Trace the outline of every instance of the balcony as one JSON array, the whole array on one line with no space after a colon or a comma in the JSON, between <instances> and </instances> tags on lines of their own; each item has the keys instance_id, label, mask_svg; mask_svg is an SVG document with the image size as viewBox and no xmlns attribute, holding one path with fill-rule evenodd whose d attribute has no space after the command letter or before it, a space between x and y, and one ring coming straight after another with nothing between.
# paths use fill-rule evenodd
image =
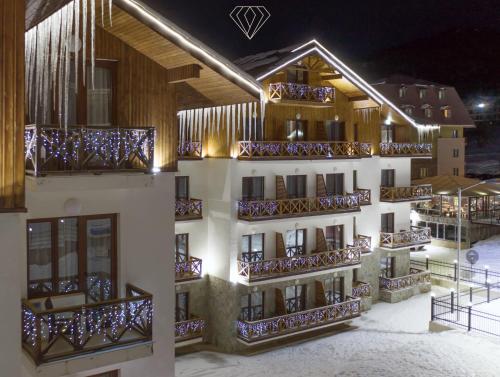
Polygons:
<instances>
[{"instance_id":1,"label":"balcony","mask_svg":"<svg viewBox=\"0 0 500 377\"><path fill-rule=\"evenodd\" d=\"M154 128L108 128L72 126L67 129L51 126L32 125L25 128L25 151L26 173L36 176L42 176L48 174L60 174L122 172L150 172L154 165L154 152L155 132Z\"/></svg>"},{"instance_id":2,"label":"balcony","mask_svg":"<svg viewBox=\"0 0 500 377\"><path fill-rule=\"evenodd\" d=\"M431 272L412 268L410 268L410 274L404 276L393 278L379 277L380 299L387 302L395 303L411 297L417 294L429 292L431 288Z\"/></svg>"},{"instance_id":3,"label":"balcony","mask_svg":"<svg viewBox=\"0 0 500 377\"><path fill-rule=\"evenodd\" d=\"M202 150L202 143L193 141L191 142L186 141L179 144L177 150L179 160L199 160L203 159Z\"/></svg>"},{"instance_id":4,"label":"balcony","mask_svg":"<svg viewBox=\"0 0 500 377\"><path fill-rule=\"evenodd\" d=\"M406 202L411 201L432 200L432 185L428 184L429 185L421 185L405 187L390 187L380 186L380 202Z\"/></svg>"},{"instance_id":5,"label":"balcony","mask_svg":"<svg viewBox=\"0 0 500 377\"><path fill-rule=\"evenodd\" d=\"M194 220L198 219L202 219L202 206L203 202L199 199L190 198L188 199L176 199L175 210L175 220L178 221Z\"/></svg>"},{"instance_id":6,"label":"balcony","mask_svg":"<svg viewBox=\"0 0 500 377\"><path fill-rule=\"evenodd\" d=\"M353 247L358 248L360 249L361 253L367 253L371 252L371 237L369 236L361 235L357 235L353 240Z\"/></svg>"},{"instance_id":7,"label":"balcony","mask_svg":"<svg viewBox=\"0 0 500 377\"><path fill-rule=\"evenodd\" d=\"M324 327L334 325L360 316L360 299L355 299L347 297L346 301L330 305L274 317L264 319L255 321L245 321L239 320L237 324L237 333L238 339L247 344L258 343L268 341L285 336L298 333L320 327Z\"/></svg>"},{"instance_id":8,"label":"balcony","mask_svg":"<svg viewBox=\"0 0 500 377\"><path fill-rule=\"evenodd\" d=\"M333 106L335 98L335 88L327 86L317 87L313 87L306 84L289 83L280 82L276 83L271 83L269 86L269 101L276 103L281 103L293 105L307 105L307 104L318 107L329 106L327 107Z\"/></svg>"},{"instance_id":9,"label":"balcony","mask_svg":"<svg viewBox=\"0 0 500 377\"><path fill-rule=\"evenodd\" d=\"M203 338L204 331L206 327L206 323L204 319L195 318L188 320L175 323L175 343L179 343L191 341L196 340L202 340Z\"/></svg>"},{"instance_id":10,"label":"balcony","mask_svg":"<svg viewBox=\"0 0 500 377\"><path fill-rule=\"evenodd\" d=\"M367 297L371 296L371 287L369 283L361 282L362 281L357 281L353 283L352 288L352 297L355 298L360 298Z\"/></svg>"},{"instance_id":11,"label":"balcony","mask_svg":"<svg viewBox=\"0 0 500 377\"><path fill-rule=\"evenodd\" d=\"M111 300L89 304L85 302L85 295L81 293L53 297L51 300L53 308L48 309L46 299L22 300L22 345L37 365L56 360L72 358L79 355L118 348L127 345L144 343L152 341L152 327L153 305L152 295L127 283L126 290L126 298ZM56 302L56 297L68 299L71 295L74 302L82 300L80 304L57 307Z\"/></svg>"},{"instance_id":12,"label":"balcony","mask_svg":"<svg viewBox=\"0 0 500 377\"><path fill-rule=\"evenodd\" d=\"M238 260L238 274L244 281L249 283L278 278L286 276L311 273L343 267L358 265L361 263L361 250L358 248L346 248L346 249L326 251L305 255L300 255L292 257L276 258L267 260L247 262Z\"/></svg>"},{"instance_id":13,"label":"balcony","mask_svg":"<svg viewBox=\"0 0 500 377\"><path fill-rule=\"evenodd\" d=\"M380 247L386 249L393 249L406 248L424 244L427 244L431 242L430 228L416 227L412 225L411 230L404 230L397 233L392 233L380 232Z\"/></svg>"},{"instance_id":14,"label":"balcony","mask_svg":"<svg viewBox=\"0 0 500 377\"><path fill-rule=\"evenodd\" d=\"M292 199L271 199L252 201L238 201L238 218L242 220L253 221L310 216L324 215L328 214L360 211L359 200L359 196L355 194L319 197Z\"/></svg>"},{"instance_id":15,"label":"balcony","mask_svg":"<svg viewBox=\"0 0 500 377\"><path fill-rule=\"evenodd\" d=\"M364 205L371 205L371 191L370 189L366 189L356 188L353 193L359 195L359 203L361 206Z\"/></svg>"},{"instance_id":16,"label":"balcony","mask_svg":"<svg viewBox=\"0 0 500 377\"><path fill-rule=\"evenodd\" d=\"M309 160L332 159L345 159L371 157L371 143L321 141L317 142L305 141L290 142L288 141L241 141L237 143L239 148L238 160L294 160L298 159Z\"/></svg>"},{"instance_id":17,"label":"balcony","mask_svg":"<svg viewBox=\"0 0 500 377\"><path fill-rule=\"evenodd\" d=\"M198 258L194 257L189 257L188 261L180 261L175 263L175 282L181 282L195 280L202 278L202 260Z\"/></svg>"},{"instance_id":18,"label":"balcony","mask_svg":"<svg viewBox=\"0 0 500 377\"><path fill-rule=\"evenodd\" d=\"M383 157L432 157L432 144L426 143L380 143L380 156Z\"/></svg>"}]
</instances>

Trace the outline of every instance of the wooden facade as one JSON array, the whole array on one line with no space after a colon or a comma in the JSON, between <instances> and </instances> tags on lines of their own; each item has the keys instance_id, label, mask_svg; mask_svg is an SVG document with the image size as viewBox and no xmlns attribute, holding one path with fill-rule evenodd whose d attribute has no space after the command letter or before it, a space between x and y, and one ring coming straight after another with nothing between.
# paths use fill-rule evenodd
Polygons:
<instances>
[{"instance_id":1,"label":"wooden facade","mask_svg":"<svg viewBox=\"0 0 500 377\"><path fill-rule=\"evenodd\" d=\"M0 5L0 91L1 95L0 100L0 212L25 211L24 143L24 35L25 13L25 2L17 0L1 0Z\"/></svg>"}]
</instances>

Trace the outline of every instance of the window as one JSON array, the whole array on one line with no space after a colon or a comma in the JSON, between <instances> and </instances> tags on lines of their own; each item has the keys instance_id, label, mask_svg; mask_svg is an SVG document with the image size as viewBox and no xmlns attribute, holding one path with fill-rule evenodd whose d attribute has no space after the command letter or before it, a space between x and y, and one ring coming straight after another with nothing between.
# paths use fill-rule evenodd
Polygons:
<instances>
[{"instance_id":1,"label":"window","mask_svg":"<svg viewBox=\"0 0 500 377\"><path fill-rule=\"evenodd\" d=\"M395 276L395 257L382 257L380 261L380 276L387 278L394 278Z\"/></svg>"},{"instance_id":2,"label":"window","mask_svg":"<svg viewBox=\"0 0 500 377\"><path fill-rule=\"evenodd\" d=\"M325 121L325 128L328 142L329 141L346 141L345 128L345 122L344 122L329 120Z\"/></svg>"},{"instance_id":3,"label":"window","mask_svg":"<svg viewBox=\"0 0 500 377\"><path fill-rule=\"evenodd\" d=\"M308 84L308 71L307 71L302 68L290 68L288 69L287 70L287 81L290 83L304 84Z\"/></svg>"},{"instance_id":4,"label":"window","mask_svg":"<svg viewBox=\"0 0 500 377\"><path fill-rule=\"evenodd\" d=\"M264 177L242 177L242 199L250 201L253 200L264 200Z\"/></svg>"},{"instance_id":5,"label":"window","mask_svg":"<svg viewBox=\"0 0 500 377\"><path fill-rule=\"evenodd\" d=\"M354 191L358 188L357 179L357 170L353 170L353 191Z\"/></svg>"},{"instance_id":6,"label":"window","mask_svg":"<svg viewBox=\"0 0 500 377\"><path fill-rule=\"evenodd\" d=\"M328 250L338 250L343 249L344 245L344 225L337 225L333 226L326 226L326 241Z\"/></svg>"},{"instance_id":7,"label":"window","mask_svg":"<svg viewBox=\"0 0 500 377\"><path fill-rule=\"evenodd\" d=\"M253 292L246 295L241 296L240 301L240 319L246 321L253 321L262 320L264 317L264 292Z\"/></svg>"},{"instance_id":8,"label":"window","mask_svg":"<svg viewBox=\"0 0 500 377\"><path fill-rule=\"evenodd\" d=\"M427 88L419 88L419 98L422 99L426 98L427 94Z\"/></svg>"},{"instance_id":9,"label":"window","mask_svg":"<svg viewBox=\"0 0 500 377\"><path fill-rule=\"evenodd\" d=\"M285 292L285 301L287 313L292 313L301 311L305 310L306 306L306 285L296 285L292 286L286 287Z\"/></svg>"},{"instance_id":10,"label":"window","mask_svg":"<svg viewBox=\"0 0 500 377\"><path fill-rule=\"evenodd\" d=\"M180 292L176 294L175 319L176 322L186 321L189 320L189 293L187 292Z\"/></svg>"},{"instance_id":11,"label":"window","mask_svg":"<svg viewBox=\"0 0 500 377\"><path fill-rule=\"evenodd\" d=\"M451 108L447 107L449 108L444 108L443 111L443 116L446 118L451 118L452 114Z\"/></svg>"},{"instance_id":12,"label":"window","mask_svg":"<svg viewBox=\"0 0 500 377\"><path fill-rule=\"evenodd\" d=\"M27 224L28 248L28 298L40 297L70 293L78 291L85 292L90 303L111 299L116 296L116 215L97 215L90 216L29 220Z\"/></svg>"},{"instance_id":13,"label":"window","mask_svg":"<svg viewBox=\"0 0 500 377\"><path fill-rule=\"evenodd\" d=\"M176 199L189 199L190 195L189 194L189 176L177 176L176 178L175 176L176 192Z\"/></svg>"},{"instance_id":14,"label":"window","mask_svg":"<svg viewBox=\"0 0 500 377\"><path fill-rule=\"evenodd\" d=\"M245 262L251 262L262 261L264 258L264 233L259 234L245 235L242 238L242 260Z\"/></svg>"},{"instance_id":15,"label":"window","mask_svg":"<svg viewBox=\"0 0 500 377\"><path fill-rule=\"evenodd\" d=\"M298 229L294 230L290 230L286 232L286 253L287 257L292 257L306 254L306 229Z\"/></svg>"},{"instance_id":16,"label":"window","mask_svg":"<svg viewBox=\"0 0 500 377\"><path fill-rule=\"evenodd\" d=\"M453 176L458 176L460 175L459 168L453 168Z\"/></svg>"},{"instance_id":17,"label":"window","mask_svg":"<svg viewBox=\"0 0 500 377\"><path fill-rule=\"evenodd\" d=\"M458 131L457 129L453 129L452 132L452 138L458 138Z\"/></svg>"},{"instance_id":18,"label":"window","mask_svg":"<svg viewBox=\"0 0 500 377\"><path fill-rule=\"evenodd\" d=\"M383 213L385 214L381 214L381 232L388 233L394 233L394 213Z\"/></svg>"},{"instance_id":19,"label":"window","mask_svg":"<svg viewBox=\"0 0 500 377\"><path fill-rule=\"evenodd\" d=\"M287 141L292 142L301 141L305 141L307 138L307 121L301 120L286 120L286 133Z\"/></svg>"},{"instance_id":20,"label":"window","mask_svg":"<svg viewBox=\"0 0 500 377\"><path fill-rule=\"evenodd\" d=\"M326 174L326 190L328 195L344 195L344 174L342 173L335 173L333 174Z\"/></svg>"},{"instance_id":21,"label":"window","mask_svg":"<svg viewBox=\"0 0 500 377\"><path fill-rule=\"evenodd\" d=\"M407 87L403 85L399 88L399 98L404 98L406 95L407 91Z\"/></svg>"},{"instance_id":22,"label":"window","mask_svg":"<svg viewBox=\"0 0 500 377\"><path fill-rule=\"evenodd\" d=\"M419 178L424 178L428 177L428 168L426 167L420 167L419 170Z\"/></svg>"},{"instance_id":23,"label":"window","mask_svg":"<svg viewBox=\"0 0 500 377\"><path fill-rule=\"evenodd\" d=\"M324 281L324 285L325 297L327 305L332 305L338 303L344 302L344 277L335 277L333 278L329 278Z\"/></svg>"},{"instance_id":24,"label":"window","mask_svg":"<svg viewBox=\"0 0 500 377\"><path fill-rule=\"evenodd\" d=\"M458 158L459 156L459 150L458 148L454 148L453 151L453 156L454 158Z\"/></svg>"},{"instance_id":25,"label":"window","mask_svg":"<svg viewBox=\"0 0 500 377\"><path fill-rule=\"evenodd\" d=\"M175 254L176 262L185 262L188 260L189 254L189 244L188 240L189 234L185 233L186 234L176 234L175 247Z\"/></svg>"},{"instance_id":26,"label":"window","mask_svg":"<svg viewBox=\"0 0 500 377\"><path fill-rule=\"evenodd\" d=\"M404 109L405 113L409 115L412 115L413 113L413 108L410 106L406 106Z\"/></svg>"},{"instance_id":27,"label":"window","mask_svg":"<svg viewBox=\"0 0 500 377\"><path fill-rule=\"evenodd\" d=\"M395 170L393 169L382 169L381 172L381 186L386 187L394 187L395 183Z\"/></svg>"},{"instance_id":28,"label":"window","mask_svg":"<svg viewBox=\"0 0 500 377\"><path fill-rule=\"evenodd\" d=\"M439 100L444 100L446 95L446 89L444 88L440 88L438 92L438 96Z\"/></svg>"},{"instance_id":29,"label":"window","mask_svg":"<svg viewBox=\"0 0 500 377\"><path fill-rule=\"evenodd\" d=\"M306 183L307 175L288 175L286 185L287 190L288 198L292 199L295 198L304 198L307 196Z\"/></svg>"},{"instance_id":30,"label":"window","mask_svg":"<svg viewBox=\"0 0 500 377\"><path fill-rule=\"evenodd\" d=\"M431 118L432 116L432 108L429 106L424 108L424 113L427 118Z\"/></svg>"},{"instance_id":31,"label":"window","mask_svg":"<svg viewBox=\"0 0 500 377\"><path fill-rule=\"evenodd\" d=\"M384 143L392 143L395 137L394 132L394 128L392 124L388 125L384 124L381 127L381 142Z\"/></svg>"}]
</instances>

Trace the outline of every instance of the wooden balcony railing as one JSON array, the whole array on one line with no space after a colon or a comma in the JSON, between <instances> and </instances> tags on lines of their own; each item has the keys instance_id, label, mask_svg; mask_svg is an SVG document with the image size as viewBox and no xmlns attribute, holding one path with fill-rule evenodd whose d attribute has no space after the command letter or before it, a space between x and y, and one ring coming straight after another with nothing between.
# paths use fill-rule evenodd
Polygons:
<instances>
[{"instance_id":1,"label":"wooden balcony railing","mask_svg":"<svg viewBox=\"0 0 500 377\"><path fill-rule=\"evenodd\" d=\"M151 172L154 165L155 128L113 128L73 126L67 129L51 126L32 125L25 128L25 157L27 173L37 176L59 173L136 171L145 172Z\"/></svg>"},{"instance_id":2,"label":"wooden balcony railing","mask_svg":"<svg viewBox=\"0 0 500 377\"><path fill-rule=\"evenodd\" d=\"M409 247L418 245L422 244L426 244L431 242L431 237L430 228L418 227L412 226L411 230L398 232L399 233L390 233L380 232L380 247L389 248L396 248Z\"/></svg>"},{"instance_id":3,"label":"wooden balcony railing","mask_svg":"<svg viewBox=\"0 0 500 377\"><path fill-rule=\"evenodd\" d=\"M196 318L188 320L175 323L175 343L194 339L203 337L203 334L206 327L206 321L203 319Z\"/></svg>"},{"instance_id":4,"label":"wooden balcony railing","mask_svg":"<svg viewBox=\"0 0 500 377\"><path fill-rule=\"evenodd\" d=\"M353 240L353 247L359 248L360 249L362 253L369 253L371 250L371 237L369 236L361 235L357 235Z\"/></svg>"},{"instance_id":5,"label":"wooden balcony railing","mask_svg":"<svg viewBox=\"0 0 500 377\"><path fill-rule=\"evenodd\" d=\"M153 305L152 295L129 284L126 287L126 298L110 300L96 303L49 309L39 308L45 304L36 305L28 300L22 300L22 346L30 355L37 365L58 359L64 359L78 355L152 340L152 327Z\"/></svg>"},{"instance_id":6,"label":"wooden balcony railing","mask_svg":"<svg viewBox=\"0 0 500 377\"><path fill-rule=\"evenodd\" d=\"M266 220L280 218L284 218L308 216L321 215L333 213L360 211L359 198L358 194L348 194L344 195L293 199L271 199L252 201L243 200L238 202L238 215L239 219L250 221Z\"/></svg>"},{"instance_id":7,"label":"wooden balcony railing","mask_svg":"<svg viewBox=\"0 0 500 377\"><path fill-rule=\"evenodd\" d=\"M290 83L279 82L269 84L269 100L274 101L290 100L295 101L305 101L323 103L333 103L335 99L335 88L330 86L314 87L304 84Z\"/></svg>"},{"instance_id":8,"label":"wooden balcony railing","mask_svg":"<svg viewBox=\"0 0 500 377\"><path fill-rule=\"evenodd\" d=\"M411 268L410 270L410 274L405 276L394 278L379 277L379 283L380 289L386 290L393 291L410 287L422 284L431 283L431 275L430 271L425 271L417 269Z\"/></svg>"},{"instance_id":9,"label":"wooden balcony railing","mask_svg":"<svg viewBox=\"0 0 500 377\"><path fill-rule=\"evenodd\" d=\"M359 196L360 205L371 205L371 190L369 189L365 189L357 188L354 190L354 194L358 194Z\"/></svg>"},{"instance_id":10,"label":"wooden balcony railing","mask_svg":"<svg viewBox=\"0 0 500 377\"><path fill-rule=\"evenodd\" d=\"M369 283L358 281L357 281L353 283L352 290L352 297L354 298L358 298L371 296L371 287Z\"/></svg>"},{"instance_id":11,"label":"wooden balcony railing","mask_svg":"<svg viewBox=\"0 0 500 377\"><path fill-rule=\"evenodd\" d=\"M380 143L380 156L385 157L432 157L432 144L428 143Z\"/></svg>"},{"instance_id":12,"label":"wooden balcony railing","mask_svg":"<svg viewBox=\"0 0 500 377\"><path fill-rule=\"evenodd\" d=\"M176 282L192 280L199 279L202 277L202 260L198 258L194 257L189 257L188 261L178 262L175 263L175 280Z\"/></svg>"},{"instance_id":13,"label":"wooden balcony railing","mask_svg":"<svg viewBox=\"0 0 500 377\"><path fill-rule=\"evenodd\" d=\"M274 317L255 321L247 321L239 320L237 324L237 330L238 338L247 343L266 340L281 336L299 332L321 326L333 324L354 318L360 316L360 299L347 297L346 301L330 305Z\"/></svg>"},{"instance_id":14,"label":"wooden balcony railing","mask_svg":"<svg viewBox=\"0 0 500 377\"><path fill-rule=\"evenodd\" d=\"M304 159L308 160L317 159L345 159L354 158L371 157L371 143L349 142L319 141L318 142L304 141L288 142L290 141L238 141L239 150L238 159L243 160L273 160Z\"/></svg>"},{"instance_id":15,"label":"wooden balcony railing","mask_svg":"<svg viewBox=\"0 0 500 377\"><path fill-rule=\"evenodd\" d=\"M202 208L203 202L199 199L189 198L191 199L176 199L175 212L175 220L178 221L200 219L202 219Z\"/></svg>"},{"instance_id":16,"label":"wooden balcony railing","mask_svg":"<svg viewBox=\"0 0 500 377\"><path fill-rule=\"evenodd\" d=\"M295 275L337 268L361 263L361 249L352 247L344 249L320 252L306 255L300 255L292 257L276 258L267 260L247 262L238 259L238 274L247 281L251 282L281 277L291 275Z\"/></svg>"},{"instance_id":17,"label":"wooden balcony railing","mask_svg":"<svg viewBox=\"0 0 500 377\"><path fill-rule=\"evenodd\" d=\"M177 149L178 153L178 160L200 160L203 158L202 151L202 143L194 141L190 142L186 141L179 144Z\"/></svg>"},{"instance_id":18,"label":"wooden balcony railing","mask_svg":"<svg viewBox=\"0 0 500 377\"><path fill-rule=\"evenodd\" d=\"M407 201L432 200L432 185L428 184L424 184L426 185L421 185L405 187L390 187L380 186L380 201L385 202L400 202Z\"/></svg>"}]
</instances>

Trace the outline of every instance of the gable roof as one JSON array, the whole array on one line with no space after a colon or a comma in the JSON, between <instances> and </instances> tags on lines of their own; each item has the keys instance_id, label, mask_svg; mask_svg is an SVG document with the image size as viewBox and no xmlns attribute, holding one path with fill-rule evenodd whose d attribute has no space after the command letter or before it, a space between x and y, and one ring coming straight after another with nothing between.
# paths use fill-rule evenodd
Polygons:
<instances>
[{"instance_id":1,"label":"gable roof","mask_svg":"<svg viewBox=\"0 0 500 377\"><path fill-rule=\"evenodd\" d=\"M316 40L313 39L303 44L296 45L282 49L262 53L237 59L235 63L253 75L260 82L275 73L287 65L292 64L309 55L313 54L317 54L378 104L384 106L393 111L410 124L415 127L424 127L431 126L426 122L420 122L407 115L400 107L395 104L381 92L371 85L350 68L329 50Z\"/></svg>"}]
</instances>

